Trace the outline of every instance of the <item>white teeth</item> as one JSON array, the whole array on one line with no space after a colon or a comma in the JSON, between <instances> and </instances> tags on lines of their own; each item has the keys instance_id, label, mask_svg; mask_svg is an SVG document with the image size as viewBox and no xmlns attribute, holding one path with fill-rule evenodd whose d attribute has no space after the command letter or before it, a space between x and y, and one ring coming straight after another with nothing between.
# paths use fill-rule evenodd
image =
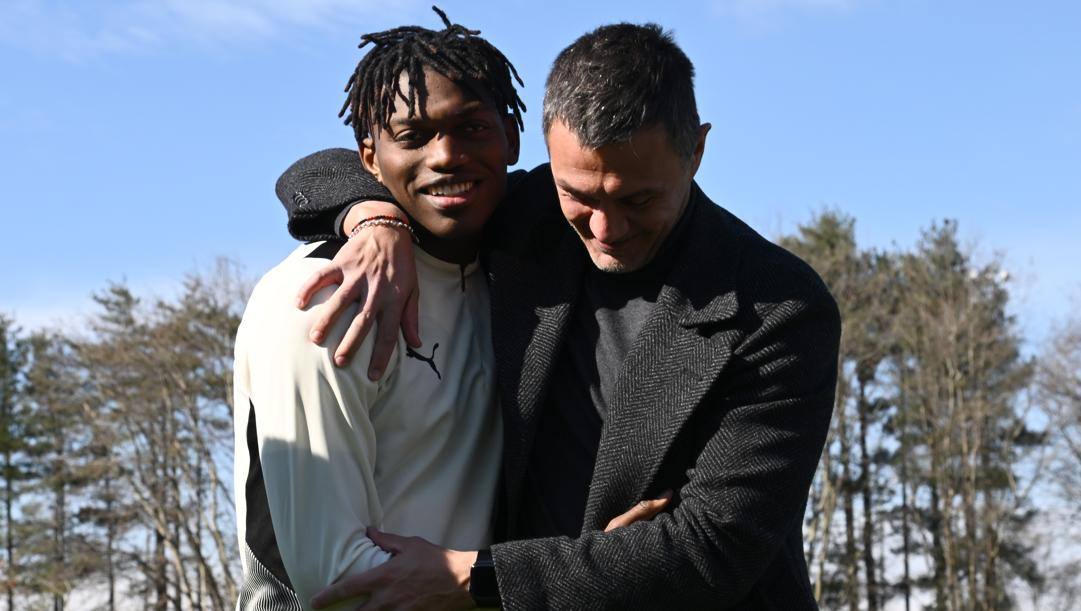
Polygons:
<instances>
[{"instance_id":1,"label":"white teeth","mask_svg":"<svg viewBox=\"0 0 1081 611\"><path fill-rule=\"evenodd\" d=\"M474 181L468 181L460 183L439 185L429 188L429 194L436 196L450 196L463 193L471 189L474 185Z\"/></svg>"}]
</instances>

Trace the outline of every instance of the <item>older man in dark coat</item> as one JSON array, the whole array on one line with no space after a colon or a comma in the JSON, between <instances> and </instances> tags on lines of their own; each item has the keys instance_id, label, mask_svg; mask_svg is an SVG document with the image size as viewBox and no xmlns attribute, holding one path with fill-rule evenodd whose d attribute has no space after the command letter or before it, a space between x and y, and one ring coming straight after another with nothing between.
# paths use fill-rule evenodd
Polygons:
<instances>
[{"instance_id":1,"label":"older man in dark coat","mask_svg":"<svg viewBox=\"0 0 1081 611\"><path fill-rule=\"evenodd\" d=\"M493 326L505 439L500 533L503 542L481 552L443 550L421 541L374 533L397 556L377 571L333 585L317 603L369 591L372 606L428 606L439 592L472 586L475 601L515 609L684 608L815 609L803 553L802 522L808 490L825 440L833 405L840 325L835 302L814 270L711 202L694 181L710 125L700 124L694 102L692 63L657 26L619 25L601 27L576 41L558 56L547 84L543 124L552 164L511 176L512 190L488 227L484 261L491 289ZM385 198L359 175L358 163L330 150L295 165L278 186L295 233L325 233L349 202ZM628 506L668 492L673 496L663 514L606 533L605 525ZM339 261L357 254L349 243L339 254ZM444 170L450 179L463 171L449 163Z\"/></svg>"}]
</instances>

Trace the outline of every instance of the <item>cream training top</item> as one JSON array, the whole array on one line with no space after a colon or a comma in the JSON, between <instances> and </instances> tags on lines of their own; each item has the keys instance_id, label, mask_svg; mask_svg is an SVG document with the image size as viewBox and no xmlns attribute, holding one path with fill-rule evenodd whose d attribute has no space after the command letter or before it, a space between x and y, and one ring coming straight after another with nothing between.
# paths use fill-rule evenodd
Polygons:
<instances>
[{"instance_id":1,"label":"cream training top","mask_svg":"<svg viewBox=\"0 0 1081 611\"><path fill-rule=\"evenodd\" d=\"M234 372L235 474L237 526L244 572L238 609L287 608L307 609L310 597L339 578L375 567L389 558L364 535L368 525L403 536L419 536L451 549L479 549L489 545L501 450L487 285L476 262L463 266L441 261L417 249L416 264L420 290L419 319L424 346L414 352L401 337L383 379L374 383L366 376L375 332L370 333L348 366L339 369L331 360L358 306L341 314L321 347L307 338L318 311L315 305L328 299L334 287L322 290L304 312L294 306L298 287L336 252L337 242L303 245L257 282L236 335Z\"/></svg>"}]
</instances>

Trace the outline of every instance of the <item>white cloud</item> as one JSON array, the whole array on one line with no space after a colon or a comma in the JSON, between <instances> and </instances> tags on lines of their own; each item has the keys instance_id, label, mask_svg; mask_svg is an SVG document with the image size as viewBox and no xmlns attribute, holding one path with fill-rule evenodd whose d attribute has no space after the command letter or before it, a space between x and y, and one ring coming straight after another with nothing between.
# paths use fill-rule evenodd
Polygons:
<instances>
[{"instance_id":1,"label":"white cloud","mask_svg":"<svg viewBox=\"0 0 1081 611\"><path fill-rule=\"evenodd\" d=\"M301 30L330 28L363 14L397 12L405 16L416 0L401 0L391 3L374 0L116 0L112 2L81 2L77 0L5 0L0 19L0 43L46 55L77 61L115 53L142 51L176 43L192 43L219 45L248 44L276 37L293 37Z\"/></svg>"}]
</instances>

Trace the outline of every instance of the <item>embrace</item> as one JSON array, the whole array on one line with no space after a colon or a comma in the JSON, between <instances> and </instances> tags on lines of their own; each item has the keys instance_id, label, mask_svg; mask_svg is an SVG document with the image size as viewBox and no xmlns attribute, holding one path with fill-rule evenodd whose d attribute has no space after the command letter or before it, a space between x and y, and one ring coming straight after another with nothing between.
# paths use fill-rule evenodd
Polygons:
<instances>
[{"instance_id":1,"label":"embrace","mask_svg":"<svg viewBox=\"0 0 1081 611\"><path fill-rule=\"evenodd\" d=\"M294 236L307 241L261 279L251 297L236 339L235 397L237 521L244 576L237 609L785 609L816 609L804 560L802 522L808 491L829 427L835 389L840 322L835 302L814 270L711 201L695 182L709 129L696 112L692 62L657 25L605 25L580 37L557 56L546 83L542 128L551 163L508 173L517 160L523 107L514 85L521 82L509 60L475 31L453 23L437 9L445 28L402 27L362 37L368 49L349 81L344 112L359 148L325 150L295 162L276 185Z\"/></svg>"}]
</instances>

